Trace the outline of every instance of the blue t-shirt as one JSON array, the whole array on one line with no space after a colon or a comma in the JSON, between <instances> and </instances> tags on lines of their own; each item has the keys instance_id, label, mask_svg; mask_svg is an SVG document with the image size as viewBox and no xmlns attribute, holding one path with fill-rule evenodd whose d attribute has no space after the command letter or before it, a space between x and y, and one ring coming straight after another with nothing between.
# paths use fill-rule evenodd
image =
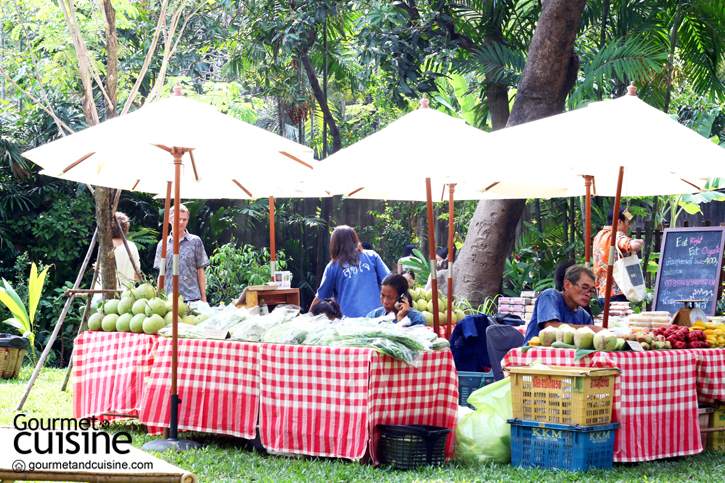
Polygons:
<instances>
[{"instance_id":1,"label":"blue t-shirt","mask_svg":"<svg viewBox=\"0 0 725 483\"><path fill-rule=\"evenodd\" d=\"M543 324L555 320L564 323L578 325L593 325L593 321L590 315L581 307L576 311L572 311L566 303L562 294L554 289L547 289L537 298L533 314L527 329L524 344L525 345L543 329Z\"/></svg>"},{"instance_id":2,"label":"blue t-shirt","mask_svg":"<svg viewBox=\"0 0 725 483\"><path fill-rule=\"evenodd\" d=\"M363 250L360 254L358 265L341 268L337 262L329 262L325 270L320 286L315 296L322 301L324 298L335 297L344 316L351 317L365 317L373 310L382 306L380 298L381 282L390 272L378 254L372 250Z\"/></svg>"},{"instance_id":3,"label":"blue t-shirt","mask_svg":"<svg viewBox=\"0 0 725 483\"><path fill-rule=\"evenodd\" d=\"M423 315L420 311L411 308L407 316L411 322L411 326L416 325L425 325L425 319ZM387 314L387 313L384 307L380 307L374 310L367 314L367 317L372 318L382 317ZM397 323L397 317L394 322Z\"/></svg>"}]
</instances>

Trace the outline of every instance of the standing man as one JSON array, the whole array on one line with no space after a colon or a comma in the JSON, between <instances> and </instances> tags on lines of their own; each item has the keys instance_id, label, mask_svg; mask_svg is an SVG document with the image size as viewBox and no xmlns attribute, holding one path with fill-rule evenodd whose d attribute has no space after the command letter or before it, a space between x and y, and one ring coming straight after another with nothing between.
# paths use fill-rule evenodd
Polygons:
<instances>
[{"instance_id":1,"label":"standing man","mask_svg":"<svg viewBox=\"0 0 725 483\"><path fill-rule=\"evenodd\" d=\"M607 218L608 226L605 226L595 237L593 243L593 248L594 262L593 266L596 277L596 285L598 298L601 306L604 307L607 275L613 218L613 207L609 212ZM618 227L616 243L623 256L627 256L631 253L642 250L644 244L644 240L631 238L626 235L629 232L632 216L626 209L620 207L617 227ZM626 298L617 284L613 282L611 290L611 301L620 301L627 302ZM615 262L620 258L619 254L615 251Z\"/></svg>"},{"instance_id":2,"label":"standing man","mask_svg":"<svg viewBox=\"0 0 725 483\"><path fill-rule=\"evenodd\" d=\"M199 237L189 233L186 229L189 219L189 212L185 205L180 204L179 225L181 236L179 243L179 292L183 297L185 302L201 301L206 302L206 285L205 268L209 266L210 262L204 248L203 243ZM169 214L169 221L172 231L167 240L167 260L173 260L173 238L176 234L173 231L175 213L172 205ZM172 271L172 262L166 266L165 286L163 287L167 295L172 293L173 280ZM162 242L160 241L157 246L154 268L160 271L163 261L161 257L162 249Z\"/></svg>"}]
</instances>

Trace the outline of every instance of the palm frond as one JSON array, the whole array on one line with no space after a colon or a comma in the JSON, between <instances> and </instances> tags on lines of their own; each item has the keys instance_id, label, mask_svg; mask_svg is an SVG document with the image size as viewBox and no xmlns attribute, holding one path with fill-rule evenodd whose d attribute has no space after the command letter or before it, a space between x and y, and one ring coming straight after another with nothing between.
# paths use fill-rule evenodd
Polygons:
<instances>
[{"instance_id":1,"label":"palm frond","mask_svg":"<svg viewBox=\"0 0 725 483\"><path fill-rule=\"evenodd\" d=\"M576 106L586 99L595 96L595 90L603 91L608 83L621 83L627 79L643 82L647 82L657 73L664 69L664 65L667 60L667 54L661 51L658 46L649 40L630 37L626 40L616 39L606 45L587 61L583 70L583 79L569 99L570 107Z\"/></svg>"},{"instance_id":2,"label":"palm frond","mask_svg":"<svg viewBox=\"0 0 725 483\"><path fill-rule=\"evenodd\" d=\"M461 71L481 71L486 74L488 83L510 86L516 86L523 72L526 61L526 57L524 53L513 49L500 43L494 43L483 46L471 56L468 69L462 67Z\"/></svg>"}]
</instances>

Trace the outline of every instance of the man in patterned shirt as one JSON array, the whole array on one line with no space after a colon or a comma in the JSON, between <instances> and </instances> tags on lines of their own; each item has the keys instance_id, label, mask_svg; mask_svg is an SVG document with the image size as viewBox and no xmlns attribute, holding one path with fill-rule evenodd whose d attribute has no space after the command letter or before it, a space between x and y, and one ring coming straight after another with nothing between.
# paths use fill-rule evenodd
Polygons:
<instances>
[{"instance_id":1,"label":"man in patterned shirt","mask_svg":"<svg viewBox=\"0 0 725 483\"><path fill-rule=\"evenodd\" d=\"M180 231L183 235L179 242L179 291L185 302L196 301L200 300L206 302L206 285L205 268L211 264L200 238L189 233L186 229L189 219L189 210L181 203L179 213L179 223ZM165 271L165 284L164 289L169 296L172 292L173 276L172 270L173 264L169 263ZM157 246L154 268L160 270L163 261L161 257L162 247L161 240ZM167 239L167 260L173 260L173 239L174 233L172 232ZM172 231L174 225L174 207L170 207L169 220Z\"/></svg>"},{"instance_id":2,"label":"man in patterned shirt","mask_svg":"<svg viewBox=\"0 0 725 483\"><path fill-rule=\"evenodd\" d=\"M607 218L608 226L605 226L595 237L593 243L593 248L594 262L593 266L596 277L596 287L600 305L604 307L607 273L607 269L609 258L613 217L613 207L609 212ZM626 209L620 207L619 216L619 220L617 226L617 246L624 256L642 249L644 245L644 240L631 238L627 236L630 228L630 222L632 217ZM613 281L611 301L628 301L617 285ZM620 258L619 254L615 251L615 262Z\"/></svg>"}]
</instances>

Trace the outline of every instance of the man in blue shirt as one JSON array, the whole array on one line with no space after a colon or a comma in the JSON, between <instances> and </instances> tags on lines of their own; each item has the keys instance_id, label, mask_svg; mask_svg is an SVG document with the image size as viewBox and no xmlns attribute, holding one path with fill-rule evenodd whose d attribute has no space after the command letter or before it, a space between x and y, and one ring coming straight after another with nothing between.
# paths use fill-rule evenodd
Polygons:
<instances>
[{"instance_id":1,"label":"man in blue shirt","mask_svg":"<svg viewBox=\"0 0 725 483\"><path fill-rule=\"evenodd\" d=\"M591 298L596 290L594 273L589 269L581 265L572 265L565 273L562 293L552 289L546 290L538 297L531 320L526 331L525 344L534 337L539 335L540 331L546 327L556 327L563 324L567 324L576 329L589 325L594 332L602 331L602 327L594 326L592 318L582 307L588 306Z\"/></svg>"}]
</instances>

